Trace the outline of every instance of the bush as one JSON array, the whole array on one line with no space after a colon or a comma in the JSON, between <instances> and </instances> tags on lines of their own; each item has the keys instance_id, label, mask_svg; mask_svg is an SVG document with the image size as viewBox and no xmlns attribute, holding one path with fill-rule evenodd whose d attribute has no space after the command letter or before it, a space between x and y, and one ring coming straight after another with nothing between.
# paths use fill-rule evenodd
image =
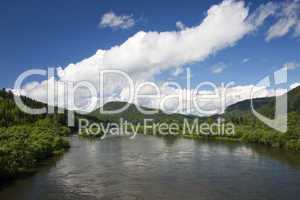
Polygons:
<instances>
[{"instance_id":1,"label":"bush","mask_svg":"<svg viewBox=\"0 0 300 200\"><path fill-rule=\"evenodd\" d=\"M286 148L292 150L296 151L300 151L300 139L296 139L298 140L291 140L286 143Z\"/></svg>"},{"instance_id":2,"label":"bush","mask_svg":"<svg viewBox=\"0 0 300 200\"><path fill-rule=\"evenodd\" d=\"M0 128L0 178L9 178L14 177L20 174L33 171L36 166L37 161L47 158L59 152L61 152L65 149L69 147L69 143L61 136L69 134L69 129L65 127L60 126L59 124L55 124L56 127L53 126L53 120L45 118L47 119L40 120L33 124L14 126L7 128Z\"/></svg>"}]
</instances>

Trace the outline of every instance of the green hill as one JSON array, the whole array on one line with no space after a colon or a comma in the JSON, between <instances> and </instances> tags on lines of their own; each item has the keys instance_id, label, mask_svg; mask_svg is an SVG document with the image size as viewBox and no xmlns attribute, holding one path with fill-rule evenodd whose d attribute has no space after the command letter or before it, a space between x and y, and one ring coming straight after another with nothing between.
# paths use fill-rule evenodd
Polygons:
<instances>
[{"instance_id":1,"label":"green hill","mask_svg":"<svg viewBox=\"0 0 300 200\"><path fill-rule=\"evenodd\" d=\"M285 148L293 150L300 151L300 87L298 87L288 92L287 96L288 104L287 106L288 110L288 129L286 133L281 133L274 130L270 128L260 121L253 115L251 111L250 100L242 101L228 107L225 112L223 116L226 120L233 122L236 126L236 137L241 139L247 142L258 143L270 146ZM253 101L254 108L260 113L271 118L275 117L274 116L275 108L275 102L276 102L274 97L267 98L255 99ZM282 96L278 97L281 98Z\"/></svg>"},{"instance_id":2,"label":"green hill","mask_svg":"<svg viewBox=\"0 0 300 200\"><path fill-rule=\"evenodd\" d=\"M101 113L100 109L97 109L89 115L97 118L102 121L109 121L118 122L121 118L128 121L132 123L143 123L144 118L145 119L152 119L154 123L155 122L183 122L184 119L192 120L199 117L191 115L175 114L169 114L159 110L144 107L140 107L144 110L150 111L154 111L157 113L153 114L145 114L141 113L136 105L127 103L128 102L108 102L110 103L106 103L103 107L103 110L108 111L114 111L118 109L124 108L125 106L129 106L128 107L125 111L115 114L105 114Z\"/></svg>"},{"instance_id":3,"label":"green hill","mask_svg":"<svg viewBox=\"0 0 300 200\"><path fill-rule=\"evenodd\" d=\"M110 102L103 105L103 110L108 111L114 111L122 108L128 105L128 108L120 113L116 114L105 114L101 113L100 108L88 115L96 118L101 121L111 121L118 122L122 118L133 123L141 123L145 119L153 119L154 122L181 122L185 119L192 120L197 118L203 121L209 119L205 117L200 117L192 115L174 114L169 114L164 112L160 110L156 110L151 108L142 107L142 109L149 111L157 111L157 113L148 115L141 113L138 109L136 105L125 102ZM226 118L236 118L247 117L247 118L252 116L251 107L251 100L245 100L232 105L228 107L225 112L222 116ZM266 98L258 98L253 100L253 104L255 109L261 113L272 116L274 113L275 97L268 97ZM300 86L288 92L288 112L300 112ZM221 115L217 115L212 117L213 119Z\"/></svg>"},{"instance_id":4,"label":"green hill","mask_svg":"<svg viewBox=\"0 0 300 200\"><path fill-rule=\"evenodd\" d=\"M251 114L251 101L249 100L245 100L232 105L228 107L227 108L224 115L226 117L243 116ZM266 98L258 98L253 100L253 107L258 111L261 113L268 115L272 115L274 114L275 104L275 97L268 97ZM300 87L298 87L288 92L287 96L288 100L288 112L300 112Z\"/></svg>"}]
</instances>

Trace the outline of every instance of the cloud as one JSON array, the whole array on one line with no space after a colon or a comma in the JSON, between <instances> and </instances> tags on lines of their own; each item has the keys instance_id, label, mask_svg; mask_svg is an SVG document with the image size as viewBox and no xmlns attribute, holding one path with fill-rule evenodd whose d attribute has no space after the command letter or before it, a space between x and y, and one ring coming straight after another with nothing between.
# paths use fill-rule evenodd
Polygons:
<instances>
[{"instance_id":1,"label":"cloud","mask_svg":"<svg viewBox=\"0 0 300 200\"><path fill-rule=\"evenodd\" d=\"M279 2L270 2L266 4L263 4L258 8L249 16L248 21L255 26L261 26L267 18L272 17L276 19L275 23L270 26L266 34L265 40L268 41L284 36L292 30L294 31L294 37L300 37L300 0L291 0L293 1Z\"/></svg>"},{"instance_id":2,"label":"cloud","mask_svg":"<svg viewBox=\"0 0 300 200\"><path fill-rule=\"evenodd\" d=\"M268 2L270 3L260 5L249 17L248 19L250 23L254 25L256 27L261 26L267 18L274 15L279 8L279 5L275 3L271 2Z\"/></svg>"},{"instance_id":3,"label":"cloud","mask_svg":"<svg viewBox=\"0 0 300 200\"><path fill-rule=\"evenodd\" d=\"M250 61L250 58L245 58L241 61L244 63L246 63Z\"/></svg>"},{"instance_id":4,"label":"cloud","mask_svg":"<svg viewBox=\"0 0 300 200\"><path fill-rule=\"evenodd\" d=\"M174 70L176 71L173 71L172 75L176 77L183 73L184 70L183 67L179 67Z\"/></svg>"},{"instance_id":5,"label":"cloud","mask_svg":"<svg viewBox=\"0 0 300 200\"><path fill-rule=\"evenodd\" d=\"M137 105L154 108L161 109L167 112L172 113L192 114L202 116L223 113L228 106L244 100L250 99L252 91L259 91L252 97L256 98L278 96L284 94L285 90L276 90L256 86L254 85L235 85L227 87L204 88L206 89L199 88L199 90L182 88L178 88L168 85L157 85L160 92L160 95L155 98L147 97L139 98L132 101L130 99L129 87L123 87L119 96L109 96L105 101L126 101ZM44 95L39 92L41 87L45 87L42 91L46 92L47 88L46 81L39 85L35 84L30 84L25 86L22 92L22 95L26 94L27 89L33 91L33 93L29 92L31 98L38 99ZM91 97L84 91L80 91L80 99L75 99L75 103L83 107L89 103L90 99L95 97ZM145 86L139 92L139 94L150 95L156 95L156 90L150 86ZM289 88L292 89L300 86L300 83L294 83Z\"/></svg>"},{"instance_id":6,"label":"cloud","mask_svg":"<svg viewBox=\"0 0 300 200\"><path fill-rule=\"evenodd\" d=\"M269 41L275 38L281 37L287 34L290 30L295 24L296 23L296 19L294 18L283 18L281 19L269 29L266 37L266 41Z\"/></svg>"},{"instance_id":7,"label":"cloud","mask_svg":"<svg viewBox=\"0 0 300 200\"><path fill-rule=\"evenodd\" d=\"M296 82L297 83L294 83L290 85L290 89L292 89L296 88L300 86L300 83Z\"/></svg>"},{"instance_id":8,"label":"cloud","mask_svg":"<svg viewBox=\"0 0 300 200\"><path fill-rule=\"evenodd\" d=\"M278 38L284 36L289 33L293 28L294 30L294 36L298 37L299 35L300 37L298 30L298 26L300 22L300 1L298 0L294 0L294 1L286 3L280 4L281 8L277 15L276 15L278 19L269 29L266 36L266 41L270 41L273 39Z\"/></svg>"},{"instance_id":9,"label":"cloud","mask_svg":"<svg viewBox=\"0 0 300 200\"><path fill-rule=\"evenodd\" d=\"M296 37L300 37L300 21L298 21L296 27L295 25L295 29L294 36Z\"/></svg>"},{"instance_id":10,"label":"cloud","mask_svg":"<svg viewBox=\"0 0 300 200\"><path fill-rule=\"evenodd\" d=\"M256 27L262 25L267 18L272 17L276 19L274 24L270 26L266 34L265 40L269 42L274 39L284 36L293 30L295 37L300 37L300 0L291 0L293 1L279 2L270 2L266 4L263 4L258 8L249 16L248 21Z\"/></svg>"},{"instance_id":11,"label":"cloud","mask_svg":"<svg viewBox=\"0 0 300 200\"><path fill-rule=\"evenodd\" d=\"M115 13L111 11L111 12L106 13L103 15L99 24L100 27L107 27L114 28L127 29L132 27L135 25L135 21L132 17L131 15L121 15L119 16L115 14Z\"/></svg>"},{"instance_id":12,"label":"cloud","mask_svg":"<svg viewBox=\"0 0 300 200\"><path fill-rule=\"evenodd\" d=\"M180 21L177 21L176 24L176 28L180 30L181 30L185 29L185 25Z\"/></svg>"},{"instance_id":13,"label":"cloud","mask_svg":"<svg viewBox=\"0 0 300 200\"><path fill-rule=\"evenodd\" d=\"M219 74L223 72L227 67L224 63L219 63L211 67L211 72L214 74Z\"/></svg>"},{"instance_id":14,"label":"cloud","mask_svg":"<svg viewBox=\"0 0 300 200\"><path fill-rule=\"evenodd\" d=\"M142 106L161 109L170 113L174 113L191 114L203 116L206 115L219 114L224 113L227 106L231 105L244 100L251 99L251 95L252 91L260 91L254 94L254 98L268 97L277 96L284 94L285 90L276 90L260 87L253 85L236 85L227 88L219 87L205 89L201 89L197 91L194 89L185 89L168 86L161 85L159 88L160 92L160 96L156 98L142 98L135 101L131 102ZM129 101L128 95L129 97L128 89L125 87L123 91L122 91L120 99L123 101ZM156 90L147 87L141 91L144 94L154 94Z\"/></svg>"},{"instance_id":15,"label":"cloud","mask_svg":"<svg viewBox=\"0 0 300 200\"><path fill-rule=\"evenodd\" d=\"M207 16L199 25L179 31L159 32L148 32L140 31L131 37L122 44L117 46L114 46L107 50L98 50L96 54L82 61L75 64L70 64L64 69L60 70L64 72L60 79L68 81L89 80L96 75L100 71L104 69L120 69L139 79L148 79L154 75L171 68L177 68L183 65L192 63L202 61L212 54L216 53L221 50L232 46L246 35L253 30L252 25L247 22L248 10L240 0L239 2L226 0L220 4L212 6L207 12Z\"/></svg>"},{"instance_id":16,"label":"cloud","mask_svg":"<svg viewBox=\"0 0 300 200\"><path fill-rule=\"evenodd\" d=\"M286 63L282 66L288 70L292 70L298 68L300 65L300 64L293 62L290 62Z\"/></svg>"},{"instance_id":17,"label":"cloud","mask_svg":"<svg viewBox=\"0 0 300 200\"><path fill-rule=\"evenodd\" d=\"M182 66L203 61L211 55L215 54L220 51L233 46L240 40L257 29L263 22L268 14L261 14L262 11L255 11L255 15L249 14L249 10L243 1L224 0L221 4L211 6L202 22L192 27L186 27L182 30L161 32L153 31L148 32L140 31L129 38L123 43L112 47L108 49L100 49L93 55L77 63L71 63L64 68L58 68L58 76L56 82L60 87L58 96L65 96L62 87L63 83L70 82L88 81L96 86L98 94L102 93L106 100L121 100L123 90L127 87L126 80L114 75L106 76L103 85L102 89L99 84L99 75L101 71L106 70L119 69L126 73L133 79L136 84L144 81L155 80L155 76L167 70L178 70L176 74L178 75ZM117 16L112 12L104 14L99 25L103 27L122 28L128 28L134 25L134 20L129 16ZM44 99L46 90L45 86L48 80L34 85L34 89L29 90L25 87L22 92L27 96ZM76 99L79 105L83 105L90 97L85 91L79 91ZM219 73L225 69L215 69L215 73ZM263 6L269 6L269 4L261 5L260 9L264 11Z\"/></svg>"}]
</instances>

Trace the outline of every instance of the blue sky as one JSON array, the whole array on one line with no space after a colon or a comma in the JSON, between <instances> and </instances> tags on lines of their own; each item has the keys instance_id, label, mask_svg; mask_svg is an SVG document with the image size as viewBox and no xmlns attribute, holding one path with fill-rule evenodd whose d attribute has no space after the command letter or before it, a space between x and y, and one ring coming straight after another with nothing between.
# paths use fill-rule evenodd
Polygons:
<instances>
[{"instance_id":1,"label":"blue sky","mask_svg":"<svg viewBox=\"0 0 300 200\"><path fill-rule=\"evenodd\" d=\"M188 0L183 2L170 0L158 1L131 0L127 1L105 0L92 0L84 1L80 0L62 1L57 0L47 1L31 0L25 1L3 0L0 7L0 64L2 71L0 82L0 87L12 88L17 76L26 70L34 68L45 69L49 67L60 67L68 76L58 78L62 80L79 80L90 79L91 74L85 74L85 77L80 77L81 73L95 70L92 66L81 61L85 59L90 63L105 54L104 61L111 65L123 65L119 58L123 58L125 71L134 69L131 73L139 79L152 80L159 83L165 80L175 80L180 83L185 83L184 73L174 75L175 71L189 67L192 71L192 85L194 86L203 81L211 81L217 84L233 81L239 86L246 86L255 84L264 77L285 66L290 66L288 79L290 84L300 81L300 1L296 0L278 1L266 1L246 0L244 4L233 0L210 0L206 1ZM193 47L189 38L191 36L206 44ZM145 54L149 53L149 58L138 51L133 51L146 44L147 48ZM143 66L144 62L156 62L163 66ZM46 78L34 77L26 81L42 81ZM239 19L237 13L246 14L245 19ZM178 52L173 50L184 46L188 52L183 50ZM121 45L131 40L135 40L122 49ZM267 12L268 16L259 23L260 17ZM180 45L167 42L175 38ZM34 83L35 90L39 93L40 85ZM192 32L199 31L207 40ZM171 50L161 44L171 44ZM211 29L209 23L219 24ZM218 20L212 20L214 15L219 15ZM189 43L194 51L186 48ZM211 34L205 35L206 27ZM150 48L152 39L154 47ZM111 51L112 46L118 50ZM127 52L132 50L132 56ZM145 41L139 40L142 36ZM210 21L204 25L206 20Z\"/></svg>"},{"instance_id":2,"label":"blue sky","mask_svg":"<svg viewBox=\"0 0 300 200\"><path fill-rule=\"evenodd\" d=\"M0 12L0 56L1 54L0 65L5 75L1 77L0 87L12 87L17 76L28 68L43 68L60 66L64 67L70 63L77 62L94 54L97 49L106 49L112 46L120 44L139 30L150 31L170 31L176 29L175 24L179 19L187 26L192 26L198 24L205 17L205 13L210 6L222 2L213 0L207 1L189 0L184 3L177 1L144 1L140 0L118 1L113 0L109 1L92 0L84 1L79 0L65 1L47 1L29 0L27 1L1 1ZM288 34L283 37L275 39L269 42L265 42L265 33L268 27L267 23L259 30L237 42L234 47L225 49L211 56L204 61L191 65L195 81L201 80L220 81L234 81L240 84L247 84L254 83L261 78L279 68L286 62L300 62L300 38L295 38ZM109 11L122 15L132 15L136 22L134 27L124 30L97 27L102 15ZM227 66L221 74L211 74L210 68L221 62ZM252 10L260 4L268 1L246 1ZM289 81L296 81L300 74L298 69L289 75ZM242 59L249 59L248 63L243 63ZM166 78L162 75L162 79Z\"/></svg>"}]
</instances>

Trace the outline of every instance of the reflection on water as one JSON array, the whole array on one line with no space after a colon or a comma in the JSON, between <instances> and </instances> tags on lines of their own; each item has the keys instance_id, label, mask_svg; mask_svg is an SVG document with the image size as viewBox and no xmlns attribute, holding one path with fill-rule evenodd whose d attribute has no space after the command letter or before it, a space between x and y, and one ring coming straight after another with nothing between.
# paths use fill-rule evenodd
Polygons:
<instances>
[{"instance_id":1,"label":"reflection on water","mask_svg":"<svg viewBox=\"0 0 300 200\"><path fill-rule=\"evenodd\" d=\"M300 181L300 158L295 154L276 149L272 149L254 145L247 145L235 142L213 141L202 141L177 138L165 138L138 136L135 140L115 137L101 141L80 139L75 136L71 139L72 149L59 159L46 162L36 175L10 184L0 191L0 199L43 199L48 200L65 199L70 200L83 199L87 200L96 199L214 199L298 199L300 193L299 189Z\"/></svg>"}]
</instances>

